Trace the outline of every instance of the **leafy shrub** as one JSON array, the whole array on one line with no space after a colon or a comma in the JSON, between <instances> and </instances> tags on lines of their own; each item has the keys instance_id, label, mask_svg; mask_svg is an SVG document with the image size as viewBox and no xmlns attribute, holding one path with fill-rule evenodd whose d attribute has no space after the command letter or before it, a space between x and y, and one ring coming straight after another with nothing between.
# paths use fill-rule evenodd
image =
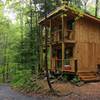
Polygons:
<instances>
[{"instance_id":1,"label":"leafy shrub","mask_svg":"<svg viewBox=\"0 0 100 100\"><path fill-rule=\"evenodd\" d=\"M37 91L41 88L37 82L36 81L36 77L35 76L37 75L32 75L31 72L31 70L17 70L16 73L13 74L11 85L12 83L12 87L13 86L17 88L19 88L25 90L27 92Z\"/></svg>"}]
</instances>

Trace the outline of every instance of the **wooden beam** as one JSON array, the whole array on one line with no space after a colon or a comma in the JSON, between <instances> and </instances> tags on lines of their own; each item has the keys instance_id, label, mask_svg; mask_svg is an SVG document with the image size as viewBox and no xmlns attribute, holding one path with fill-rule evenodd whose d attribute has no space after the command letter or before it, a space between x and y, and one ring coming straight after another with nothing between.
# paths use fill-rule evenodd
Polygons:
<instances>
[{"instance_id":1,"label":"wooden beam","mask_svg":"<svg viewBox=\"0 0 100 100\"><path fill-rule=\"evenodd\" d=\"M63 71L64 63L64 50L65 52L64 48L65 50L64 41L64 15L62 15L61 19L62 17L62 69Z\"/></svg>"},{"instance_id":2,"label":"wooden beam","mask_svg":"<svg viewBox=\"0 0 100 100\"><path fill-rule=\"evenodd\" d=\"M47 15L47 19L51 18L53 16L61 11L65 10L65 5L64 5L62 6L61 6L54 10L50 13ZM43 22L44 20L45 22L45 18L41 18L43 19L39 20L39 24Z\"/></svg>"},{"instance_id":3,"label":"wooden beam","mask_svg":"<svg viewBox=\"0 0 100 100\"><path fill-rule=\"evenodd\" d=\"M64 15L62 15L62 40L64 43Z\"/></svg>"},{"instance_id":4,"label":"wooden beam","mask_svg":"<svg viewBox=\"0 0 100 100\"><path fill-rule=\"evenodd\" d=\"M62 69L63 71L64 63L64 58L65 46L63 41L62 46Z\"/></svg>"}]
</instances>

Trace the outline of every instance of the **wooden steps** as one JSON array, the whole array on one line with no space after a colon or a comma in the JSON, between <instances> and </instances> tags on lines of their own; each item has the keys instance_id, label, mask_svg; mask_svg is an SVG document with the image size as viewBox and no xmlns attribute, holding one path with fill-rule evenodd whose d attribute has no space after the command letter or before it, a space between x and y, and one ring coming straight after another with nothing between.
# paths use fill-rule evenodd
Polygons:
<instances>
[{"instance_id":1,"label":"wooden steps","mask_svg":"<svg viewBox=\"0 0 100 100\"><path fill-rule=\"evenodd\" d=\"M97 75L96 72L82 72L78 73L78 75L80 79L80 80L85 81L99 81L100 79Z\"/></svg>"}]
</instances>

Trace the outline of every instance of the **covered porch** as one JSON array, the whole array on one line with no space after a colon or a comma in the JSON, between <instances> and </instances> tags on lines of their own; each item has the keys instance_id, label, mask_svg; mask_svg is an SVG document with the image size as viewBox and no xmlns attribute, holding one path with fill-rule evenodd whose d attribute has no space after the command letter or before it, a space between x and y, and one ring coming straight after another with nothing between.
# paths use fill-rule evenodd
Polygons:
<instances>
[{"instance_id":1,"label":"covered porch","mask_svg":"<svg viewBox=\"0 0 100 100\"><path fill-rule=\"evenodd\" d=\"M74 48L75 44L71 43L61 43L59 44L55 44L51 46L51 71L56 72L56 71L63 72L67 72L65 71L70 72L75 72L78 70L74 68L76 67L75 66L77 66L77 61L74 57L73 55L74 51ZM76 65L75 64L76 62Z\"/></svg>"}]
</instances>

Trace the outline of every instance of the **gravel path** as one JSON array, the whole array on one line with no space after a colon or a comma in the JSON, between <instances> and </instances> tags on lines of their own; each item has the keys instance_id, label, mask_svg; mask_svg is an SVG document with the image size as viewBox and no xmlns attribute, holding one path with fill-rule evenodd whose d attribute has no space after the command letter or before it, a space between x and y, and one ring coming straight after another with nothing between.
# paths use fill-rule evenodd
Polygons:
<instances>
[{"instance_id":1,"label":"gravel path","mask_svg":"<svg viewBox=\"0 0 100 100\"><path fill-rule=\"evenodd\" d=\"M44 97L36 96L32 97L30 96L26 96L22 94L18 93L14 91L7 85L0 85L0 100L51 100L50 97Z\"/></svg>"}]
</instances>

